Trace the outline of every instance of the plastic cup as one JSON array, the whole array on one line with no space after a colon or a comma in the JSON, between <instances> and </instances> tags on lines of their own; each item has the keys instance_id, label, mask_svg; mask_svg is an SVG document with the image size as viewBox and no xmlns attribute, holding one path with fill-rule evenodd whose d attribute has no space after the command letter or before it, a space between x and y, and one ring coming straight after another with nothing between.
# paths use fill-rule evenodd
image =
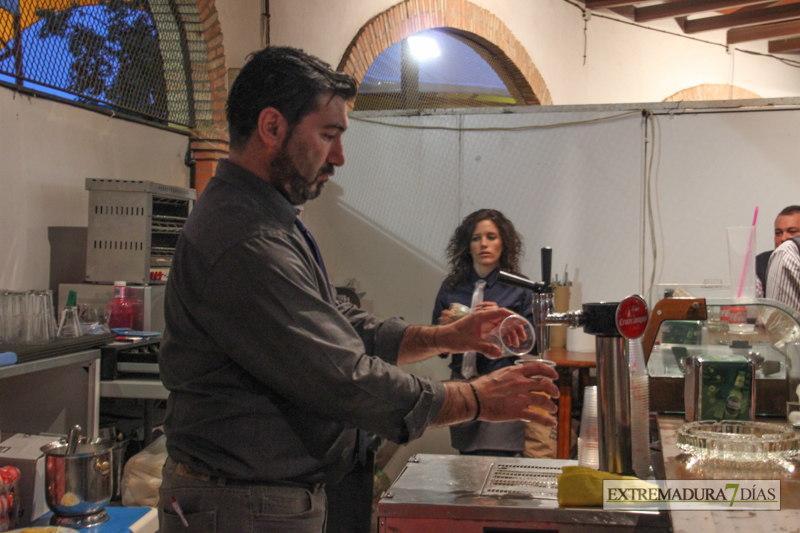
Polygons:
<instances>
[{"instance_id":1,"label":"plastic cup","mask_svg":"<svg viewBox=\"0 0 800 533\"><path fill-rule=\"evenodd\" d=\"M597 410L597 386L585 387L578 446L578 459L579 465L599 469L599 448L598 433Z\"/></svg>"},{"instance_id":2,"label":"plastic cup","mask_svg":"<svg viewBox=\"0 0 800 533\"><path fill-rule=\"evenodd\" d=\"M519 358L515 363L516 365L520 365L532 363L542 363L552 367L556 367L556 362L554 361L543 359L543 357L526 354ZM552 416L549 412L534 406L530 406L528 407L546 416ZM532 392L532 394L539 394L545 396L549 399L550 395L543 392ZM550 379L548 378L534 377L533 379Z\"/></svg>"},{"instance_id":3,"label":"plastic cup","mask_svg":"<svg viewBox=\"0 0 800 533\"><path fill-rule=\"evenodd\" d=\"M731 279L731 297L736 298L752 298L756 296L755 289L755 252L756 248L754 227L750 226L727 227L728 254Z\"/></svg>"},{"instance_id":4,"label":"plastic cup","mask_svg":"<svg viewBox=\"0 0 800 533\"><path fill-rule=\"evenodd\" d=\"M536 339L533 327L529 321L523 317L518 315L510 315L503 320L500 324L491 331L486 338L500 348L502 352L502 356L521 356L527 354L533 349Z\"/></svg>"}]
</instances>

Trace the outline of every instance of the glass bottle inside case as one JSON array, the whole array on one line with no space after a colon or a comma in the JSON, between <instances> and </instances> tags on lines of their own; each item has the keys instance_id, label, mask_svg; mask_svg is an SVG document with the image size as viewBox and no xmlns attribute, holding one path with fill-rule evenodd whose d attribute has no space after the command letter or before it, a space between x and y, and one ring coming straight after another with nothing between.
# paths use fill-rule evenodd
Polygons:
<instances>
[{"instance_id":1,"label":"glass bottle inside case","mask_svg":"<svg viewBox=\"0 0 800 533\"><path fill-rule=\"evenodd\" d=\"M741 418L741 413L747 408L747 399L743 392L746 376L745 372L739 372L737 376L733 387L729 393L726 402L722 418L726 420L736 420Z\"/></svg>"}]
</instances>

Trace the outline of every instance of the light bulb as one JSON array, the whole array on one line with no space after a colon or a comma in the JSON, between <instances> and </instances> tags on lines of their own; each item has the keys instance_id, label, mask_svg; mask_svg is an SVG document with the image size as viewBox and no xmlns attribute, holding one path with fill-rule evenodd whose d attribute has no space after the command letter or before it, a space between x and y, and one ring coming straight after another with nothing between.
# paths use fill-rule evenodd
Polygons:
<instances>
[{"instance_id":1,"label":"light bulb","mask_svg":"<svg viewBox=\"0 0 800 533\"><path fill-rule=\"evenodd\" d=\"M423 60L440 56L441 52L435 40L431 37L415 36L411 36L407 38L412 55L418 60Z\"/></svg>"}]
</instances>

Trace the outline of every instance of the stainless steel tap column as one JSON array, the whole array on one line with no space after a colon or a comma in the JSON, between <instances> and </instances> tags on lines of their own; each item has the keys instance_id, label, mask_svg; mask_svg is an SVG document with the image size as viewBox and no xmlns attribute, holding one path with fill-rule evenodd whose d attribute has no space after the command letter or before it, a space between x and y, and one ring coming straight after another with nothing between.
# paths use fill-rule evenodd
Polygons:
<instances>
[{"instance_id":1,"label":"stainless steel tap column","mask_svg":"<svg viewBox=\"0 0 800 533\"><path fill-rule=\"evenodd\" d=\"M595 335L598 387L598 437L600 470L623 475L633 475L631 433L630 379L628 338L638 338L642 334L647 323L647 305L639 296L631 296L620 302L613 303L605 302L583 304L581 311L571 311L564 313L553 313L553 295L548 284L535 282L501 271L498 276L499 282L533 290L532 311L539 353L543 355L550 347L549 325L566 325L571 328L582 327L585 333Z\"/></svg>"},{"instance_id":2,"label":"stainless steel tap column","mask_svg":"<svg viewBox=\"0 0 800 533\"><path fill-rule=\"evenodd\" d=\"M630 390L628 340L620 336L606 336L596 335L597 372L598 388L598 414L599 470L625 475L633 475L632 459Z\"/></svg>"},{"instance_id":3,"label":"stainless steel tap column","mask_svg":"<svg viewBox=\"0 0 800 533\"><path fill-rule=\"evenodd\" d=\"M550 331L547 320L549 315L553 312L554 302L554 294L549 292L547 293L534 293L532 296L532 310L533 324L535 331L538 353L542 355L551 348L550 337Z\"/></svg>"}]
</instances>

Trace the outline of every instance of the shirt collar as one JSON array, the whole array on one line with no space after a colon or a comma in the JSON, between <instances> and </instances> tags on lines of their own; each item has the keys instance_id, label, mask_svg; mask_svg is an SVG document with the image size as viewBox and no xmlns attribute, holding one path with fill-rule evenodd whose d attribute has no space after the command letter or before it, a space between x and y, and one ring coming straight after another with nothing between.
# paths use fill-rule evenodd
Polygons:
<instances>
[{"instance_id":1,"label":"shirt collar","mask_svg":"<svg viewBox=\"0 0 800 533\"><path fill-rule=\"evenodd\" d=\"M494 286L497 281L498 275L500 269L501 268L497 267L484 278L480 278L473 267L470 280L470 284L474 286L475 282L481 279L485 279L486 283L486 288L490 288Z\"/></svg>"},{"instance_id":2,"label":"shirt collar","mask_svg":"<svg viewBox=\"0 0 800 533\"><path fill-rule=\"evenodd\" d=\"M220 159L215 177L237 188L246 192L257 201L263 205L287 227L293 224L299 210L286 199L275 186L262 179L258 176L227 159Z\"/></svg>"}]
</instances>

